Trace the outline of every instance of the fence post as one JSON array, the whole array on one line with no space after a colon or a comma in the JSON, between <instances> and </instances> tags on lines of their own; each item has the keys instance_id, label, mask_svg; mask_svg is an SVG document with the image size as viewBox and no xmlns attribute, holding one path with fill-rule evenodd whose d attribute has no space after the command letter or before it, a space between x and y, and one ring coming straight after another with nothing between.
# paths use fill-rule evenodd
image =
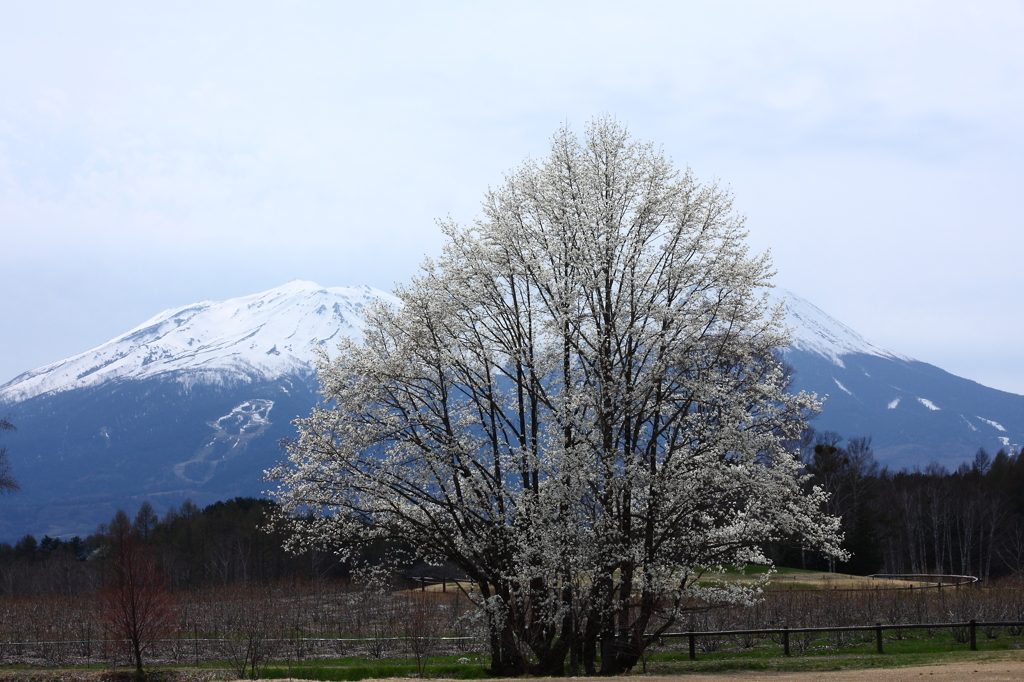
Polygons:
<instances>
[{"instance_id":1,"label":"fence post","mask_svg":"<svg viewBox=\"0 0 1024 682\"><path fill-rule=\"evenodd\" d=\"M788 625L784 627L782 635L783 642L784 656L790 656L790 647L789 630Z\"/></svg>"},{"instance_id":2,"label":"fence post","mask_svg":"<svg viewBox=\"0 0 1024 682\"><path fill-rule=\"evenodd\" d=\"M880 623L876 623L876 641L877 653L881 654L884 653L883 648L883 632Z\"/></svg>"},{"instance_id":3,"label":"fence post","mask_svg":"<svg viewBox=\"0 0 1024 682\"><path fill-rule=\"evenodd\" d=\"M689 645L689 656L690 660L696 660L695 636L692 632L688 633Z\"/></svg>"},{"instance_id":4,"label":"fence post","mask_svg":"<svg viewBox=\"0 0 1024 682\"><path fill-rule=\"evenodd\" d=\"M971 619L969 624L970 642L970 648L973 652L977 650L976 633L976 619Z\"/></svg>"}]
</instances>

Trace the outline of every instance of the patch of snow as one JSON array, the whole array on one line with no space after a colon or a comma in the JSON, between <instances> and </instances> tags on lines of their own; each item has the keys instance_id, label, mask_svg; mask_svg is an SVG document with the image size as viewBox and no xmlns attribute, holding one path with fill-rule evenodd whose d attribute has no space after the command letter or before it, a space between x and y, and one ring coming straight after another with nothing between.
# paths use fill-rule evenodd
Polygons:
<instances>
[{"instance_id":1,"label":"patch of snow","mask_svg":"<svg viewBox=\"0 0 1024 682\"><path fill-rule=\"evenodd\" d=\"M1004 447L1009 447L1010 445L1010 441L1008 437L1007 437L1002 436L998 437L1000 441Z\"/></svg>"},{"instance_id":2,"label":"patch of snow","mask_svg":"<svg viewBox=\"0 0 1024 682\"><path fill-rule=\"evenodd\" d=\"M916 398L919 402L930 410L937 411L941 409L928 399L922 398Z\"/></svg>"},{"instance_id":3,"label":"patch of snow","mask_svg":"<svg viewBox=\"0 0 1024 682\"><path fill-rule=\"evenodd\" d=\"M253 399L242 403L234 408L231 412L208 424L214 431L214 435L188 460L177 464L172 468L176 475L187 481L195 483L205 483L211 479L219 465L243 452L248 442L262 434L271 425L269 414L274 405L273 400L261 399Z\"/></svg>"},{"instance_id":4,"label":"patch of snow","mask_svg":"<svg viewBox=\"0 0 1024 682\"><path fill-rule=\"evenodd\" d=\"M851 391L844 386L841 382L833 377L833 379L837 386L843 391L850 395L853 395Z\"/></svg>"},{"instance_id":5,"label":"patch of snow","mask_svg":"<svg viewBox=\"0 0 1024 682\"><path fill-rule=\"evenodd\" d=\"M1006 430L1002 425L994 421L977 416L977 418L986 423L996 428L997 430L1005 432Z\"/></svg>"},{"instance_id":6,"label":"patch of snow","mask_svg":"<svg viewBox=\"0 0 1024 682\"><path fill-rule=\"evenodd\" d=\"M838 366L845 367L840 356L852 354L865 354L900 360L911 360L911 358L893 352L876 345L822 311L811 303L782 288L775 288L767 292L769 301L774 305L783 305L785 313L785 324L791 328L791 348L816 354L826 358Z\"/></svg>"},{"instance_id":7,"label":"patch of snow","mask_svg":"<svg viewBox=\"0 0 1024 682\"><path fill-rule=\"evenodd\" d=\"M124 334L86 352L22 374L0 387L0 403L14 403L43 394L94 386L113 379L137 379L168 375L186 386L205 384L250 383L257 380L272 380L288 374L311 372L317 346L343 335L359 340L362 333L361 308L379 299L398 304L394 296L366 286L326 288L312 282L295 280L269 291L220 302L205 301L165 311ZM321 309L336 311L332 316L317 312Z\"/></svg>"},{"instance_id":8,"label":"patch of snow","mask_svg":"<svg viewBox=\"0 0 1024 682\"><path fill-rule=\"evenodd\" d=\"M976 432L980 430L970 422L967 418L962 415L960 415L960 419L964 421L969 427L971 430Z\"/></svg>"},{"instance_id":9,"label":"patch of snow","mask_svg":"<svg viewBox=\"0 0 1024 682\"><path fill-rule=\"evenodd\" d=\"M888 409L895 409L898 405L900 401L900 398L897 398L888 403Z\"/></svg>"}]
</instances>

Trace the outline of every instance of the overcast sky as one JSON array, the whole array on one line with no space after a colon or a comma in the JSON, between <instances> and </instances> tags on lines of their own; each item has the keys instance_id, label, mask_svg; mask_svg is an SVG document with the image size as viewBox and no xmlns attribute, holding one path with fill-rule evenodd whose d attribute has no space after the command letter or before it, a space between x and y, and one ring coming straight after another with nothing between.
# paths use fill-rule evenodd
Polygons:
<instances>
[{"instance_id":1,"label":"overcast sky","mask_svg":"<svg viewBox=\"0 0 1024 682\"><path fill-rule=\"evenodd\" d=\"M100 344L169 307L251 294L300 277L328 286L366 284L388 290L441 248L438 216L472 222L485 191L528 156L543 156L556 129L565 122L577 131L594 115L612 114L699 178L731 185L738 210L747 215L752 247L771 250L780 284L884 347L1000 389L1024 394L1024 4L1020 2L636 2L359 2L0 2L0 381Z\"/></svg>"}]
</instances>

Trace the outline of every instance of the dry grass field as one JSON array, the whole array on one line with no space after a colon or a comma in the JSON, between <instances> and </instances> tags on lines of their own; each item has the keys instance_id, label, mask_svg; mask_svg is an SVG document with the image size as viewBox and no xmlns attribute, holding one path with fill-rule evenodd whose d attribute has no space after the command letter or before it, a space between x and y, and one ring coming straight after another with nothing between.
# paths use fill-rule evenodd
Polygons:
<instances>
[{"instance_id":1,"label":"dry grass field","mask_svg":"<svg viewBox=\"0 0 1024 682\"><path fill-rule=\"evenodd\" d=\"M779 568L771 577L768 589L863 589L884 589L916 587L931 587L936 584L920 581L900 580L815 571L790 568ZM744 573L729 571L720 575L707 574L704 579L719 578L736 582L752 582L759 579L763 570L759 567L748 567Z\"/></svg>"},{"instance_id":2,"label":"dry grass field","mask_svg":"<svg viewBox=\"0 0 1024 682\"><path fill-rule=\"evenodd\" d=\"M771 578L768 589L885 589L915 587L934 587L935 583L921 581L901 580L786 568L780 568ZM729 582L750 583L760 579L762 571L760 567L748 567L744 574L732 570L719 574L706 573L701 582L724 580ZM427 585L423 590L430 592L454 591L460 589L469 590L472 586L468 583L458 583L450 580L445 587L438 583ZM407 591L421 591L418 587Z\"/></svg>"}]
</instances>

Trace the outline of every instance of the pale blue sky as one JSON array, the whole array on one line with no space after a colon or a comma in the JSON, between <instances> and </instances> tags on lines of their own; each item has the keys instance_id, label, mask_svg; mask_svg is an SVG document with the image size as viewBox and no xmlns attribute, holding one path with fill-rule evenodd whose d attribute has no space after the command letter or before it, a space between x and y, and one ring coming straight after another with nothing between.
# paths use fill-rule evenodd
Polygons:
<instances>
[{"instance_id":1,"label":"pale blue sky","mask_svg":"<svg viewBox=\"0 0 1024 682\"><path fill-rule=\"evenodd\" d=\"M754 249L771 248L780 283L879 344L997 388L1024 394L1024 4L1017 2L680 2L356 3L322 2L29 3L0 2L0 380L95 346L171 306L254 293L298 277L333 286L365 284L385 289L411 276L424 256L439 252L438 216L471 222L485 190L528 155L544 155L551 135L564 121L579 131L588 117L611 113L701 178L730 184L748 222Z\"/></svg>"}]
</instances>

